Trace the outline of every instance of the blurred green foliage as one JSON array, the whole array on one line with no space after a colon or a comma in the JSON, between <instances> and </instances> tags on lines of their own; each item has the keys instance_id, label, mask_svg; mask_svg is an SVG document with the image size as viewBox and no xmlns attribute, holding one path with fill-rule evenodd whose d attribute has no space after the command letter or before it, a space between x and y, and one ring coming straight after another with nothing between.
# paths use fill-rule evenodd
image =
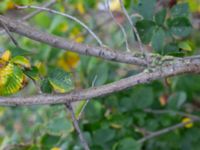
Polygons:
<instances>
[{"instance_id":1,"label":"blurred green foliage","mask_svg":"<svg viewBox=\"0 0 200 150\"><path fill-rule=\"evenodd\" d=\"M200 99L200 75L183 75L181 76L168 78L142 85L136 86L127 90L101 98L97 98L89 102L80 121L80 126L89 145L92 150L154 150L158 149L163 150L199 150L200 132L199 128L200 124L196 122L192 128L182 128L149 140L142 144L140 144L136 141L145 136L147 132L153 132L173 125L181 122L184 117L173 114L154 114L145 112L146 109L182 111L199 115ZM105 61L101 59L82 55L76 59L71 59L71 55L67 55L62 49L53 48L45 44L39 43L19 35L14 35L21 48L16 48L9 39L5 33L0 36L1 51L7 49L11 50L13 56L26 56L31 62L32 67L23 71L28 77L28 83L25 88L18 92L16 96L32 95L37 93L38 85L41 87L41 91L45 93L60 92L67 92L75 88L84 88L91 87L93 81L96 75L97 79L95 86L106 84L137 73L137 68L130 65L121 64ZM48 106L14 107L0 107L0 149L13 145L13 149L38 150L43 150L47 149L58 150L56 147L64 150L81 150L82 146L74 129L69 115L67 114L64 106L56 105ZM194 7L193 1L180 1L172 6L167 5L157 9L157 0L125 0L125 5L135 24L143 43L151 47L152 52L164 55L186 56L199 53L199 30L192 28L191 18L193 13L199 13L198 8ZM113 48L117 48L125 51L124 41L122 39L123 35L117 26L110 20L109 22L109 16L100 9L104 2L100 0L96 1L90 0L58 0L52 8L75 16L87 24L103 41L107 45ZM63 17L46 12L42 12L30 19L30 24L48 32L65 38L92 45L96 44L94 39L79 25L74 22ZM21 5L35 4L38 5L47 1L41 0L34 1L28 0L19 0L15 1L7 0L0 1L0 11L3 15L15 11L14 3ZM131 33L131 28L125 19L121 16L117 20L122 22L127 32L129 46L134 47L135 42L133 42L134 37ZM58 65L58 59L65 58L62 62L70 68L70 71ZM27 9L22 13L27 14L34 10ZM78 108L79 103L73 105ZM130 49L135 52L134 48ZM20 18L17 14L16 18Z\"/></svg>"}]
</instances>

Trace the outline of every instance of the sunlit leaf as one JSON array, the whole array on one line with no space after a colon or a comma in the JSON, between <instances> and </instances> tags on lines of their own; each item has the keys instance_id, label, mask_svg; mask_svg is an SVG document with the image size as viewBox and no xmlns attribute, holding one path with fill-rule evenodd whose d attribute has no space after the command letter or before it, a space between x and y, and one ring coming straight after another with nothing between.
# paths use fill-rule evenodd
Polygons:
<instances>
[{"instance_id":1,"label":"sunlit leaf","mask_svg":"<svg viewBox=\"0 0 200 150\"><path fill-rule=\"evenodd\" d=\"M1 59L5 61L9 61L11 57L11 53L10 50L7 50L2 54Z\"/></svg>"},{"instance_id":2,"label":"sunlit leaf","mask_svg":"<svg viewBox=\"0 0 200 150\"><path fill-rule=\"evenodd\" d=\"M182 41L184 42L180 42L178 45L181 50L188 51L192 51L192 47L190 45L187 41Z\"/></svg>"},{"instance_id":3,"label":"sunlit leaf","mask_svg":"<svg viewBox=\"0 0 200 150\"><path fill-rule=\"evenodd\" d=\"M185 127L188 128L192 128L193 126L193 124L191 118L186 117L182 119L182 123L185 123Z\"/></svg>"},{"instance_id":4,"label":"sunlit leaf","mask_svg":"<svg viewBox=\"0 0 200 150\"><path fill-rule=\"evenodd\" d=\"M69 71L76 68L80 60L80 58L78 54L73 52L67 51L61 55L58 59L57 63L58 67L59 67L66 71Z\"/></svg>"},{"instance_id":5,"label":"sunlit leaf","mask_svg":"<svg viewBox=\"0 0 200 150\"><path fill-rule=\"evenodd\" d=\"M23 56L17 56L11 59L12 64L13 63L24 67L29 68L31 67L30 61L26 58Z\"/></svg>"}]
</instances>

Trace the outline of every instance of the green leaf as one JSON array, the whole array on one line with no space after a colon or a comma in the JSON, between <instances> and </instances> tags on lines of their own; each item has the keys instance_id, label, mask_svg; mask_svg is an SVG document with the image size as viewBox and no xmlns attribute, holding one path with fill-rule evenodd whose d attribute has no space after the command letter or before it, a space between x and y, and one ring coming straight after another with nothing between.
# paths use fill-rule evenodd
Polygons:
<instances>
[{"instance_id":1,"label":"green leaf","mask_svg":"<svg viewBox=\"0 0 200 150\"><path fill-rule=\"evenodd\" d=\"M8 47L8 48L11 52L12 53L12 57L19 56L30 56L34 55L34 53L25 49L24 49L17 47Z\"/></svg>"},{"instance_id":2,"label":"green leaf","mask_svg":"<svg viewBox=\"0 0 200 150\"><path fill-rule=\"evenodd\" d=\"M168 20L168 25L170 28L171 33L176 37L181 37L181 38L189 36L192 30L192 28L190 22L187 18L183 17L178 17L180 18L175 18L171 20Z\"/></svg>"},{"instance_id":3,"label":"green leaf","mask_svg":"<svg viewBox=\"0 0 200 150\"><path fill-rule=\"evenodd\" d=\"M151 42L152 40L152 46L156 52L160 52L161 54L164 45L165 33L165 31L161 28L157 28L159 29L156 29L154 33Z\"/></svg>"},{"instance_id":4,"label":"green leaf","mask_svg":"<svg viewBox=\"0 0 200 150\"><path fill-rule=\"evenodd\" d=\"M55 91L62 93L68 92L73 89L74 89L73 82L72 82L70 74L61 69L57 68L56 69L52 69L49 74L48 79L51 85Z\"/></svg>"},{"instance_id":5,"label":"green leaf","mask_svg":"<svg viewBox=\"0 0 200 150\"><path fill-rule=\"evenodd\" d=\"M39 71L37 67L32 67L29 69L24 70L24 73L33 80L37 81L37 79L38 81L40 77L39 76Z\"/></svg>"},{"instance_id":6,"label":"green leaf","mask_svg":"<svg viewBox=\"0 0 200 150\"><path fill-rule=\"evenodd\" d=\"M24 67L29 68L31 67L30 61L26 58L23 56L14 56L16 57L12 58L10 62Z\"/></svg>"},{"instance_id":7,"label":"green leaf","mask_svg":"<svg viewBox=\"0 0 200 150\"><path fill-rule=\"evenodd\" d=\"M188 100L192 101L196 96L197 95L200 93L200 76L198 75L184 75L186 76L182 76L178 78L175 78L175 80L172 85L173 91L185 91L186 95L187 93Z\"/></svg>"},{"instance_id":8,"label":"green leaf","mask_svg":"<svg viewBox=\"0 0 200 150\"><path fill-rule=\"evenodd\" d=\"M143 19L152 20L155 8L156 0L140 0L138 4L138 8L137 8L139 12L139 13L145 18Z\"/></svg>"},{"instance_id":9,"label":"green leaf","mask_svg":"<svg viewBox=\"0 0 200 150\"><path fill-rule=\"evenodd\" d=\"M137 140L136 142L133 138L126 138L124 139L123 139L119 142L117 147L116 150L140 150L141 148L141 146L138 142L137 144Z\"/></svg>"},{"instance_id":10,"label":"green leaf","mask_svg":"<svg viewBox=\"0 0 200 150\"><path fill-rule=\"evenodd\" d=\"M53 88L50 83L48 79L46 78L42 80L41 85L41 91L44 93L52 93L53 89Z\"/></svg>"},{"instance_id":11,"label":"green leaf","mask_svg":"<svg viewBox=\"0 0 200 150\"><path fill-rule=\"evenodd\" d=\"M171 14L173 17L177 17L188 16L189 12L189 8L188 3L179 3L181 4L174 5L171 10Z\"/></svg>"},{"instance_id":12,"label":"green leaf","mask_svg":"<svg viewBox=\"0 0 200 150\"><path fill-rule=\"evenodd\" d=\"M34 21L35 21L37 26L41 27L49 29L48 28L50 27L51 23L51 19L50 15L46 12L42 12L42 13L37 14L39 15L34 16Z\"/></svg>"},{"instance_id":13,"label":"green leaf","mask_svg":"<svg viewBox=\"0 0 200 150\"><path fill-rule=\"evenodd\" d=\"M41 147L43 147L43 149L50 149L55 146L56 146L56 145L59 141L60 140L60 136L49 134L47 133L43 135L40 141Z\"/></svg>"},{"instance_id":14,"label":"green leaf","mask_svg":"<svg viewBox=\"0 0 200 150\"><path fill-rule=\"evenodd\" d=\"M71 122L72 121L70 121L64 116L65 117L53 118L48 122L47 127L48 132L54 134L59 135L57 134L62 135L64 132L65 134L69 133L73 130L73 126Z\"/></svg>"},{"instance_id":15,"label":"green leaf","mask_svg":"<svg viewBox=\"0 0 200 150\"><path fill-rule=\"evenodd\" d=\"M143 20L142 21L138 21L136 24L136 27L138 31L142 41L143 42L146 44L148 44L150 42L153 35L154 27L155 27L155 23L153 21Z\"/></svg>"},{"instance_id":16,"label":"green leaf","mask_svg":"<svg viewBox=\"0 0 200 150\"><path fill-rule=\"evenodd\" d=\"M167 44L164 46L163 53L165 55L182 56L184 56L184 53L180 51L180 50L177 43L168 43L170 44Z\"/></svg>"},{"instance_id":17,"label":"green leaf","mask_svg":"<svg viewBox=\"0 0 200 150\"><path fill-rule=\"evenodd\" d=\"M169 97L168 102L168 108L173 109L180 109L182 105L183 105L187 98L187 96L185 92L177 92L175 93Z\"/></svg>"},{"instance_id":18,"label":"green leaf","mask_svg":"<svg viewBox=\"0 0 200 150\"><path fill-rule=\"evenodd\" d=\"M149 87L139 87L141 88L137 88L133 90L133 93L130 99L130 102L132 99L133 103L133 107L142 109L150 106L153 102L154 97L153 96L153 92L151 88Z\"/></svg>"},{"instance_id":19,"label":"green leaf","mask_svg":"<svg viewBox=\"0 0 200 150\"><path fill-rule=\"evenodd\" d=\"M155 14L155 22L159 25L163 25L164 24L167 12L166 9L163 9L161 10Z\"/></svg>"},{"instance_id":20,"label":"green leaf","mask_svg":"<svg viewBox=\"0 0 200 150\"><path fill-rule=\"evenodd\" d=\"M108 129L100 129L96 130L93 134L94 143L100 145L102 145L106 143L107 142L111 141L115 136L115 131L112 129L106 128Z\"/></svg>"}]
</instances>

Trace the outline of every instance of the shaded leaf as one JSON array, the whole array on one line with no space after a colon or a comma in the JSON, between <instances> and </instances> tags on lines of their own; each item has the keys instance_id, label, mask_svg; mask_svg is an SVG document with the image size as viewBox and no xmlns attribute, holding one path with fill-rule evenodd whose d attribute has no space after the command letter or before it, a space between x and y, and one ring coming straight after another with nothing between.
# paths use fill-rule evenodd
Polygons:
<instances>
[{"instance_id":1,"label":"shaded leaf","mask_svg":"<svg viewBox=\"0 0 200 150\"><path fill-rule=\"evenodd\" d=\"M150 42L151 38L152 38L155 25L155 23L151 21L145 20L141 20L143 21L139 21L136 23L136 27L138 31L142 41L146 44Z\"/></svg>"}]
</instances>

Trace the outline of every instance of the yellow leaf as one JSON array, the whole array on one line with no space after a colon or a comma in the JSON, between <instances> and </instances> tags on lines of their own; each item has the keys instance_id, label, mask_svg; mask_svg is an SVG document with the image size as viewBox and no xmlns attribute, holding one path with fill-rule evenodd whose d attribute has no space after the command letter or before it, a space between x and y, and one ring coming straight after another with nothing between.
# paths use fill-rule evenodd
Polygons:
<instances>
[{"instance_id":1,"label":"yellow leaf","mask_svg":"<svg viewBox=\"0 0 200 150\"><path fill-rule=\"evenodd\" d=\"M9 61L9 60L11 57L11 52L8 50L7 50L2 54L1 59L5 61Z\"/></svg>"},{"instance_id":2,"label":"yellow leaf","mask_svg":"<svg viewBox=\"0 0 200 150\"><path fill-rule=\"evenodd\" d=\"M186 117L182 119L182 123L185 123L185 127L188 128L194 127L193 126L193 124L191 118Z\"/></svg>"},{"instance_id":3,"label":"yellow leaf","mask_svg":"<svg viewBox=\"0 0 200 150\"><path fill-rule=\"evenodd\" d=\"M59 57L57 63L58 67L59 67L66 71L69 71L76 68L80 60L80 58L78 54L73 52L67 51L62 55L61 55L60 59Z\"/></svg>"},{"instance_id":4,"label":"yellow leaf","mask_svg":"<svg viewBox=\"0 0 200 150\"><path fill-rule=\"evenodd\" d=\"M7 4L7 9L9 10L15 8L15 3L12 1L8 1Z\"/></svg>"},{"instance_id":5,"label":"yellow leaf","mask_svg":"<svg viewBox=\"0 0 200 150\"><path fill-rule=\"evenodd\" d=\"M44 76L47 74L47 70L45 64L40 62L36 62L35 65L37 69L38 69L40 74Z\"/></svg>"},{"instance_id":6,"label":"yellow leaf","mask_svg":"<svg viewBox=\"0 0 200 150\"><path fill-rule=\"evenodd\" d=\"M12 72L14 65L10 63L8 65L6 61L5 63L5 61L0 59L0 88L1 88L7 83L8 77Z\"/></svg>"},{"instance_id":7,"label":"yellow leaf","mask_svg":"<svg viewBox=\"0 0 200 150\"><path fill-rule=\"evenodd\" d=\"M71 33L70 35L70 39L74 40L79 43L83 42L84 40L84 38L81 34L80 30L78 28L74 28Z\"/></svg>"},{"instance_id":8,"label":"yellow leaf","mask_svg":"<svg viewBox=\"0 0 200 150\"><path fill-rule=\"evenodd\" d=\"M110 10L113 11L118 11L122 8L120 8L120 4L119 0L112 0L110 3Z\"/></svg>"},{"instance_id":9,"label":"yellow leaf","mask_svg":"<svg viewBox=\"0 0 200 150\"><path fill-rule=\"evenodd\" d=\"M80 14L84 14L85 12L84 5L83 7L83 2L79 1L78 4L77 2L75 6L76 8L79 12Z\"/></svg>"},{"instance_id":10,"label":"yellow leaf","mask_svg":"<svg viewBox=\"0 0 200 150\"><path fill-rule=\"evenodd\" d=\"M58 147L55 147L51 148L51 150L60 150L62 149Z\"/></svg>"}]
</instances>

